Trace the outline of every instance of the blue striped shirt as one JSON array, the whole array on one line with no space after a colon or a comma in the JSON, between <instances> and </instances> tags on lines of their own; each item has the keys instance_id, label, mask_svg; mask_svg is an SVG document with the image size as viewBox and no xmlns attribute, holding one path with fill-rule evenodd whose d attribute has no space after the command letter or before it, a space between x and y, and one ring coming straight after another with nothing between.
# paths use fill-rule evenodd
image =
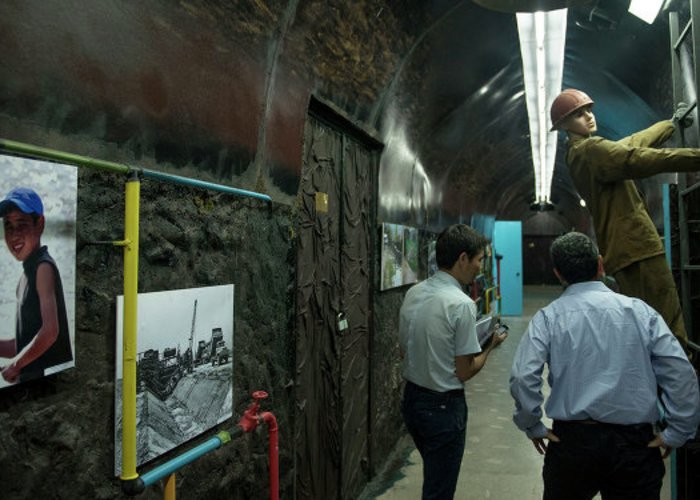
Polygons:
<instances>
[{"instance_id":1,"label":"blue striped shirt","mask_svg":"<svg viewBox=\"0 0 700 500\"><path fill-rule=\"evenodd\" d=\"M542 421L542 379L544 364L548 365L548 382L552 390L545 406L546 414L553 420L592 420L617 424L655 423L660 418L657 402L657 385L662 389L661 400L666 409L667 428L661 434L667 446L678 447L694 436L700 419L700 399L696 375L683 350L659 314L641 300L615 293L598 281L590 281L569 286L560 297L534 315L518 347L511 372L510 389L516 407L513 418L515 424L531 438L546 437L547 431Z\"/></svg>"}]
</instances>

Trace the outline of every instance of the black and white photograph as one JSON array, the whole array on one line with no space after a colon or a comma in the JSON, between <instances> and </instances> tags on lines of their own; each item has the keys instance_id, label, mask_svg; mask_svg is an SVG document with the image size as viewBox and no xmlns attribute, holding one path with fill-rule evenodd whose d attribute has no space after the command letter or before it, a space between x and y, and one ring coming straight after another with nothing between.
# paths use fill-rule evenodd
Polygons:
<instances>
[{"instance_id":1,"label":"black and white photograph","mask_svg":"<svg viewBox=\"0 0 700 500\"><path fill-rule=\"evenodd\" d=\"M234 285L218 286L138 294L137 368L137 465L141 465L192 439L232 416L233 378ZM117 350L115 404L115 476L121 473L122 387L123 295L117 298Z\"/></svg>"},{"instance_id":2,"label":"black and white photograph","mask_svg":"<svg viewBox=\"0 0 700 500\"><path fill-rule=\"evenodd\" d=\"M43 377L75 366L74 338L75 308L77 181L77 169L72 166L5 155L0 155L0 215L2 219L4 242L0 251L0 389L26 381Z\"/></svg>"}]
</instances>

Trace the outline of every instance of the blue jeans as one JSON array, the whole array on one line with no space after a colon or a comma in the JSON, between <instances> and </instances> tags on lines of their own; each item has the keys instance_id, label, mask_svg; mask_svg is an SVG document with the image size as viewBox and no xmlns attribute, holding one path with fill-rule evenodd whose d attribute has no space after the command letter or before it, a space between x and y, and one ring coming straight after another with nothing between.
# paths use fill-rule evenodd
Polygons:
<instances>
[{"instance_id":1,"label":"blue jeans","mask_svg":"<svg viewBox=\"0 0 700 500\"><path fill-rule=\"evenodd\" d=\"M467 415L467 408L463 389L441 393L423 388L407 381L401 403L401 411L406 426L423 460L423 481L422 500L448 500L453 498L455 491L465 446Z\"/></svg>"}]
</instances>

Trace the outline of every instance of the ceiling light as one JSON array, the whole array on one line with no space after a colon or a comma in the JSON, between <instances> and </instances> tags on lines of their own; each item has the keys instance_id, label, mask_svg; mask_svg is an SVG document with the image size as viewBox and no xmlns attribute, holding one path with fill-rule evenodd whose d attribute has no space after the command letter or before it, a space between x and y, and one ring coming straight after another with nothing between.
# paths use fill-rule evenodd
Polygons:
<instances>
[{"instance_id":1,"label":"ceiling light","mask_svg":"<svg viewBox=\"0 0 700 500\"><path fill-rule=\"evenodd\" d=\"M652 24L657 16L665 0L632 0L629 7L629 12L649 24Z\"/></svg>"},{"instance_id":2,"label":"ceiling light","mask_svg":"<svg viewBox=\"0 0 700 500\"><path fill-rule=\"evenodd\" d=\"M530 204L530 210L538 212L543 212L556 210L554 204L550 201L535 201Z\"/></svg>"},{"instance_id":3,"label":"ceiling light","mask_svg":"<svg viewBox=\"0 0 700 500\"><path fill-rule=\"evenodd\" d=\"M547 203L550 197L552 176L554 165L558 137L556 132L550 132L549 111L552 102L561 89L563 69L567 13L566 9L553 11L530 13L520 13L516 14L522 58L525 93L529 124L533 165L535 172L535 203Z\"/></svg>"}]
</instances>

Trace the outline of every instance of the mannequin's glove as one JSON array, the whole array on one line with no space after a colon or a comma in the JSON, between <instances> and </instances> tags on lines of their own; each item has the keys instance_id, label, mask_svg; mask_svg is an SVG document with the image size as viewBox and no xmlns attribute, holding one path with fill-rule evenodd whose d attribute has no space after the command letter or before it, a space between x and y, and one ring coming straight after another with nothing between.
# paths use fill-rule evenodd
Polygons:
<instances>
[{"instance_id":1,"label":"mannequin's glove","mask_svg":"<svg viewBox=\"0 0 700 500\"><path fill-rule=\"evenodd\" d=\"M676 128L687 128L691 126L693 122L693 117L689 114L685 115L688 113L689 107L686 103L679 102L675 112L672 118L673 123Z\"/></svg>"}]
</instances>

